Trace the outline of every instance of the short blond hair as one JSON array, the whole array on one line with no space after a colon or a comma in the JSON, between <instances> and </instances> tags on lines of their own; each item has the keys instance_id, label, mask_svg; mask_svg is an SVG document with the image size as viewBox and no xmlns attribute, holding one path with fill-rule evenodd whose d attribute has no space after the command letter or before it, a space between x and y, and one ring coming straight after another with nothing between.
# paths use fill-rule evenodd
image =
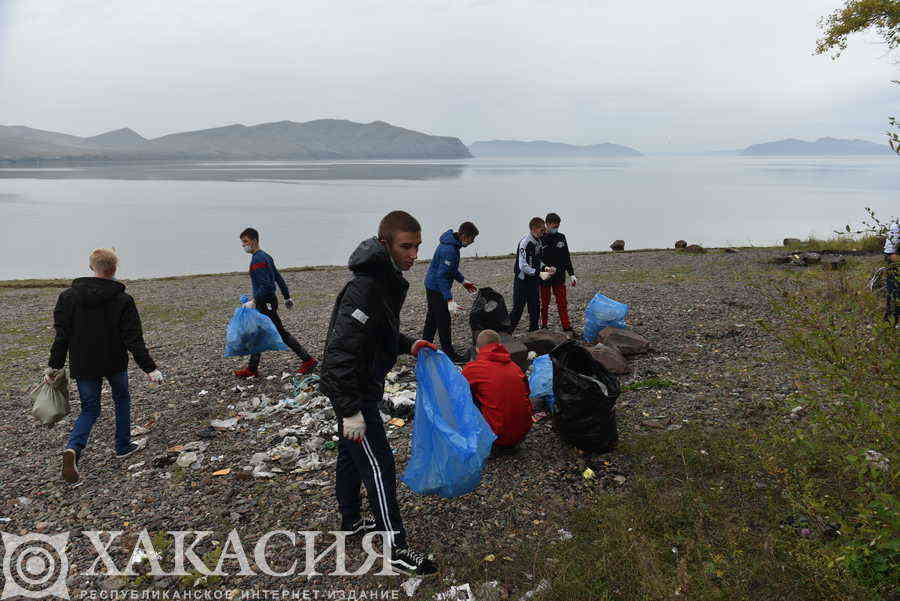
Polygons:
<instances>
[{"instance_id":1,"label":"short blond hair","mask_svg":"<svg viewBox=\"0 0 900 601\"><path fill-rule=\"evenodd\" d=\"M112 273L116 271L118 263L118 256L114 250L105 248L97 248L90 254L89 265L96 273L107 274Z\"/></svg>"}]
</instances>

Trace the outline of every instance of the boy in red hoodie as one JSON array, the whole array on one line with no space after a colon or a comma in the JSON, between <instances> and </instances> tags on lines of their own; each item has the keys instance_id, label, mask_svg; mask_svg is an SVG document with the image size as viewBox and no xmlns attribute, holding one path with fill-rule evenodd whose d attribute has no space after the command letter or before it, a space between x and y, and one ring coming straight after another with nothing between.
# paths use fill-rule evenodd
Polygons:
<instances>
[{"instance_id":1,"label":"boy in red hoodie","mask_svg":"<svg viewBox=\"0 0 900 601\"><path fill-rule=\"evenodd\" d=\"M497 436L494 446L511 447L522 441L532 426L532 410L527 382L524 375L518 366L512 362L509 352L500 342L500 335L492 330L484 330L479 335L476 342L478 357L466 365L462 372L470 385L474 400L491 428Z\"/></svg>"}]
</instances>

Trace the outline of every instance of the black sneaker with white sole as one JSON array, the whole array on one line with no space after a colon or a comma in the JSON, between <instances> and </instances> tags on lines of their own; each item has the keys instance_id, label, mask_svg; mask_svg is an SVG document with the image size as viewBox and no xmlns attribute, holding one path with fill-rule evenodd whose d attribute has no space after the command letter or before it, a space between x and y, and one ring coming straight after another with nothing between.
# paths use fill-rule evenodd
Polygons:
<instances>
[{"instance_id":1,"label":"black sneaker with white sole","mask_svg":"<svg viewBox=\"0 0 900 601\"><path fill-rule=\"evenodd\" d=\"M350 525L346 525L342 527L342 531L348 532L346 539L351 539L364 536L369 533L376 531L376 524L374 520L368 519L360 519Z\"/></svg>"},{"instance_id":2,"label":"black sneaker with white sole","mask_svg":"<svg viewBox=\"0 0 900 601\"><path fill-rule=\"evenodd\" d=\"M63 452L62 461L63 465L62 470L62 476L64 481L70 485L74 485L80 482L80 475L77 466L78 459L76 451L73 449L67 449Z\"/></svg>"},{"instance_id":3,"label":"black sneaker with white sole","mask_svg":"<svg viewBox=\"0 0 900 601\"><path fill-rule=\"evenodd\" d=\"M394 547L391 553L391 565L393 569L404 574L418 576L434 574L437 570L436 564L432 560L430 556L412 550L408 548L400 548Z\"/></svg>"},{"instance_id":4,"label":"black sneaker with white sole","mask_svg":"<svg viewBox=\"0 0 900 601\"><path fill-rule=\"evenodd\" d=\"M116 456L118 459L122 459L126 458L143 449L146 444L146 438L130 442L130 447L126 451L122 452L116 452Z\"/></svg>"}]
</instances>

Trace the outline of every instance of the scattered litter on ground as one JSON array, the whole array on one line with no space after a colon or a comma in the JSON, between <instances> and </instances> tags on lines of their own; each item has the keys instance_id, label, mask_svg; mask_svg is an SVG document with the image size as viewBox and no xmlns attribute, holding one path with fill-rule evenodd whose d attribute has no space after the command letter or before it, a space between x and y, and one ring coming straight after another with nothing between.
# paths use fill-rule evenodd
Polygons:
<instances>
[{"instance_id":1,"label":"scattered litter on ground","mask_svg":"<svg viewBox=\"0 0 900 601\"><path fill-rule=\"evenodd\" d=\"M206 390L201 390L198 394L198 396L206 396L208 393L208 391Z\"/></svg>"},{"instance_id":2,"label":"scattered litter on ground","mask_svg":"<svg viewBox=\"0 0 900 601\"><path fill-rule=\"evenodd\" d=\"M461 585L453 586L448 590L435 596L436 601L475 601L475 597L469 584L467 583Z\"/></svg>"},{"instance_id":3,"label":"scattered litter on ground","mask_svg":"<svg viewBox=\"0 0 900 601\"><path fill-rule=\"evenodd\" d=\"M223 468L225 469L218 470L213 472L212 475L215 476L223 476L227 475L231 473L231 469L229 468Z\"/></svg>"}]
</instances>

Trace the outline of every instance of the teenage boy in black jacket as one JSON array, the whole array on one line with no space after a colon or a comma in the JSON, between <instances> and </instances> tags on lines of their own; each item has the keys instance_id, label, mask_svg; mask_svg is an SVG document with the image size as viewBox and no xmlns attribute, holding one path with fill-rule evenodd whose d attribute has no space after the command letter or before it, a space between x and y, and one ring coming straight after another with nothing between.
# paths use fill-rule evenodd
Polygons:
<instances>
[{"instance_id":1,"label":"teenage boy in black jacket","mask_svg":"<svg viewBox=\"0 0 900 601\"><path fill-rule=\"evenodd\" d=\"M75 379L81 401L81 413L75 422L63 455L63 479L74 486L81 483L77 465L100 411L100 400L103 377L108 380L115 406L116 424L116 457L125 458L142 449L147 439L131 441L131 401L128 386L128 350L152 383L159 384L164 379L144 344L141 321L133 298L125 292L125 286L114 279L119 259L111 249L97 249L90 254L90 265L95 277L77 278L71 286L60 294L54 310L55 339L52 344L45 379L49 383L59 377L68 355L71 378Z\"/></svg>"},{"instance_id":2,"label":"teenage boy in black jacket","mask_svg":"<svg viewBox=\"0 0 900 601\"><path fill-rule=\"evenodd\" d=\"M534 331L538 329L539 317L539 284L541 268L541 238L546 232L546 226L544 220L538 217L533 217L529 223L530 233L520 240L517 247L514 268L513 306L510 316L510 334L514 333L527 304L529 316L529 331Z\"/></svg>"},{"instance_id":3,"label":"teenage boy in black jacket","mask_svg":"<svg viewBox=\"0 0 900 601\"><path fill-rule=\"evenodd\" d=\"M573 288L577 283L566 236L558 231L561 221L560 215L550 212L545 219L547 233L541 238L542 252L542 261L545 265L556 268L556 272L548 278L540 282L541 320L541 328L546 328L548 324L550 296L552 292L555 297L562 327L565 332L572 332L568 311L566 285L566 274L571 275L571 284Z\"/></svg>"},{"instance_id":4,"label":"teenage boy in black jacket","mask_svg":"<svg viewBox=\"0 0 900 601\"><path fill-rule=\"evenodd\" d=\"M399 331L399 316L410 285L401 274L413 267L421 241L421 226L410 214L396 210L382 218L377 237L364 240L351 255L348 265L354 276L336 299L329 326L321 372L321 389L329 398L339 419L339 448L336 470L336 494L342 520L342 530L358 534L374 531L385 532L392 551L392 566L403 573L420 575L434 573L437 569L429 558L408 548L396 495L395 462L377 405L383 397L385 378L401 353L416 356L422 348L438 349L432 343L422 340L414 341ZM360 487L365 484L375 521L361 519Z\"/></svg>"}]
</instances>

